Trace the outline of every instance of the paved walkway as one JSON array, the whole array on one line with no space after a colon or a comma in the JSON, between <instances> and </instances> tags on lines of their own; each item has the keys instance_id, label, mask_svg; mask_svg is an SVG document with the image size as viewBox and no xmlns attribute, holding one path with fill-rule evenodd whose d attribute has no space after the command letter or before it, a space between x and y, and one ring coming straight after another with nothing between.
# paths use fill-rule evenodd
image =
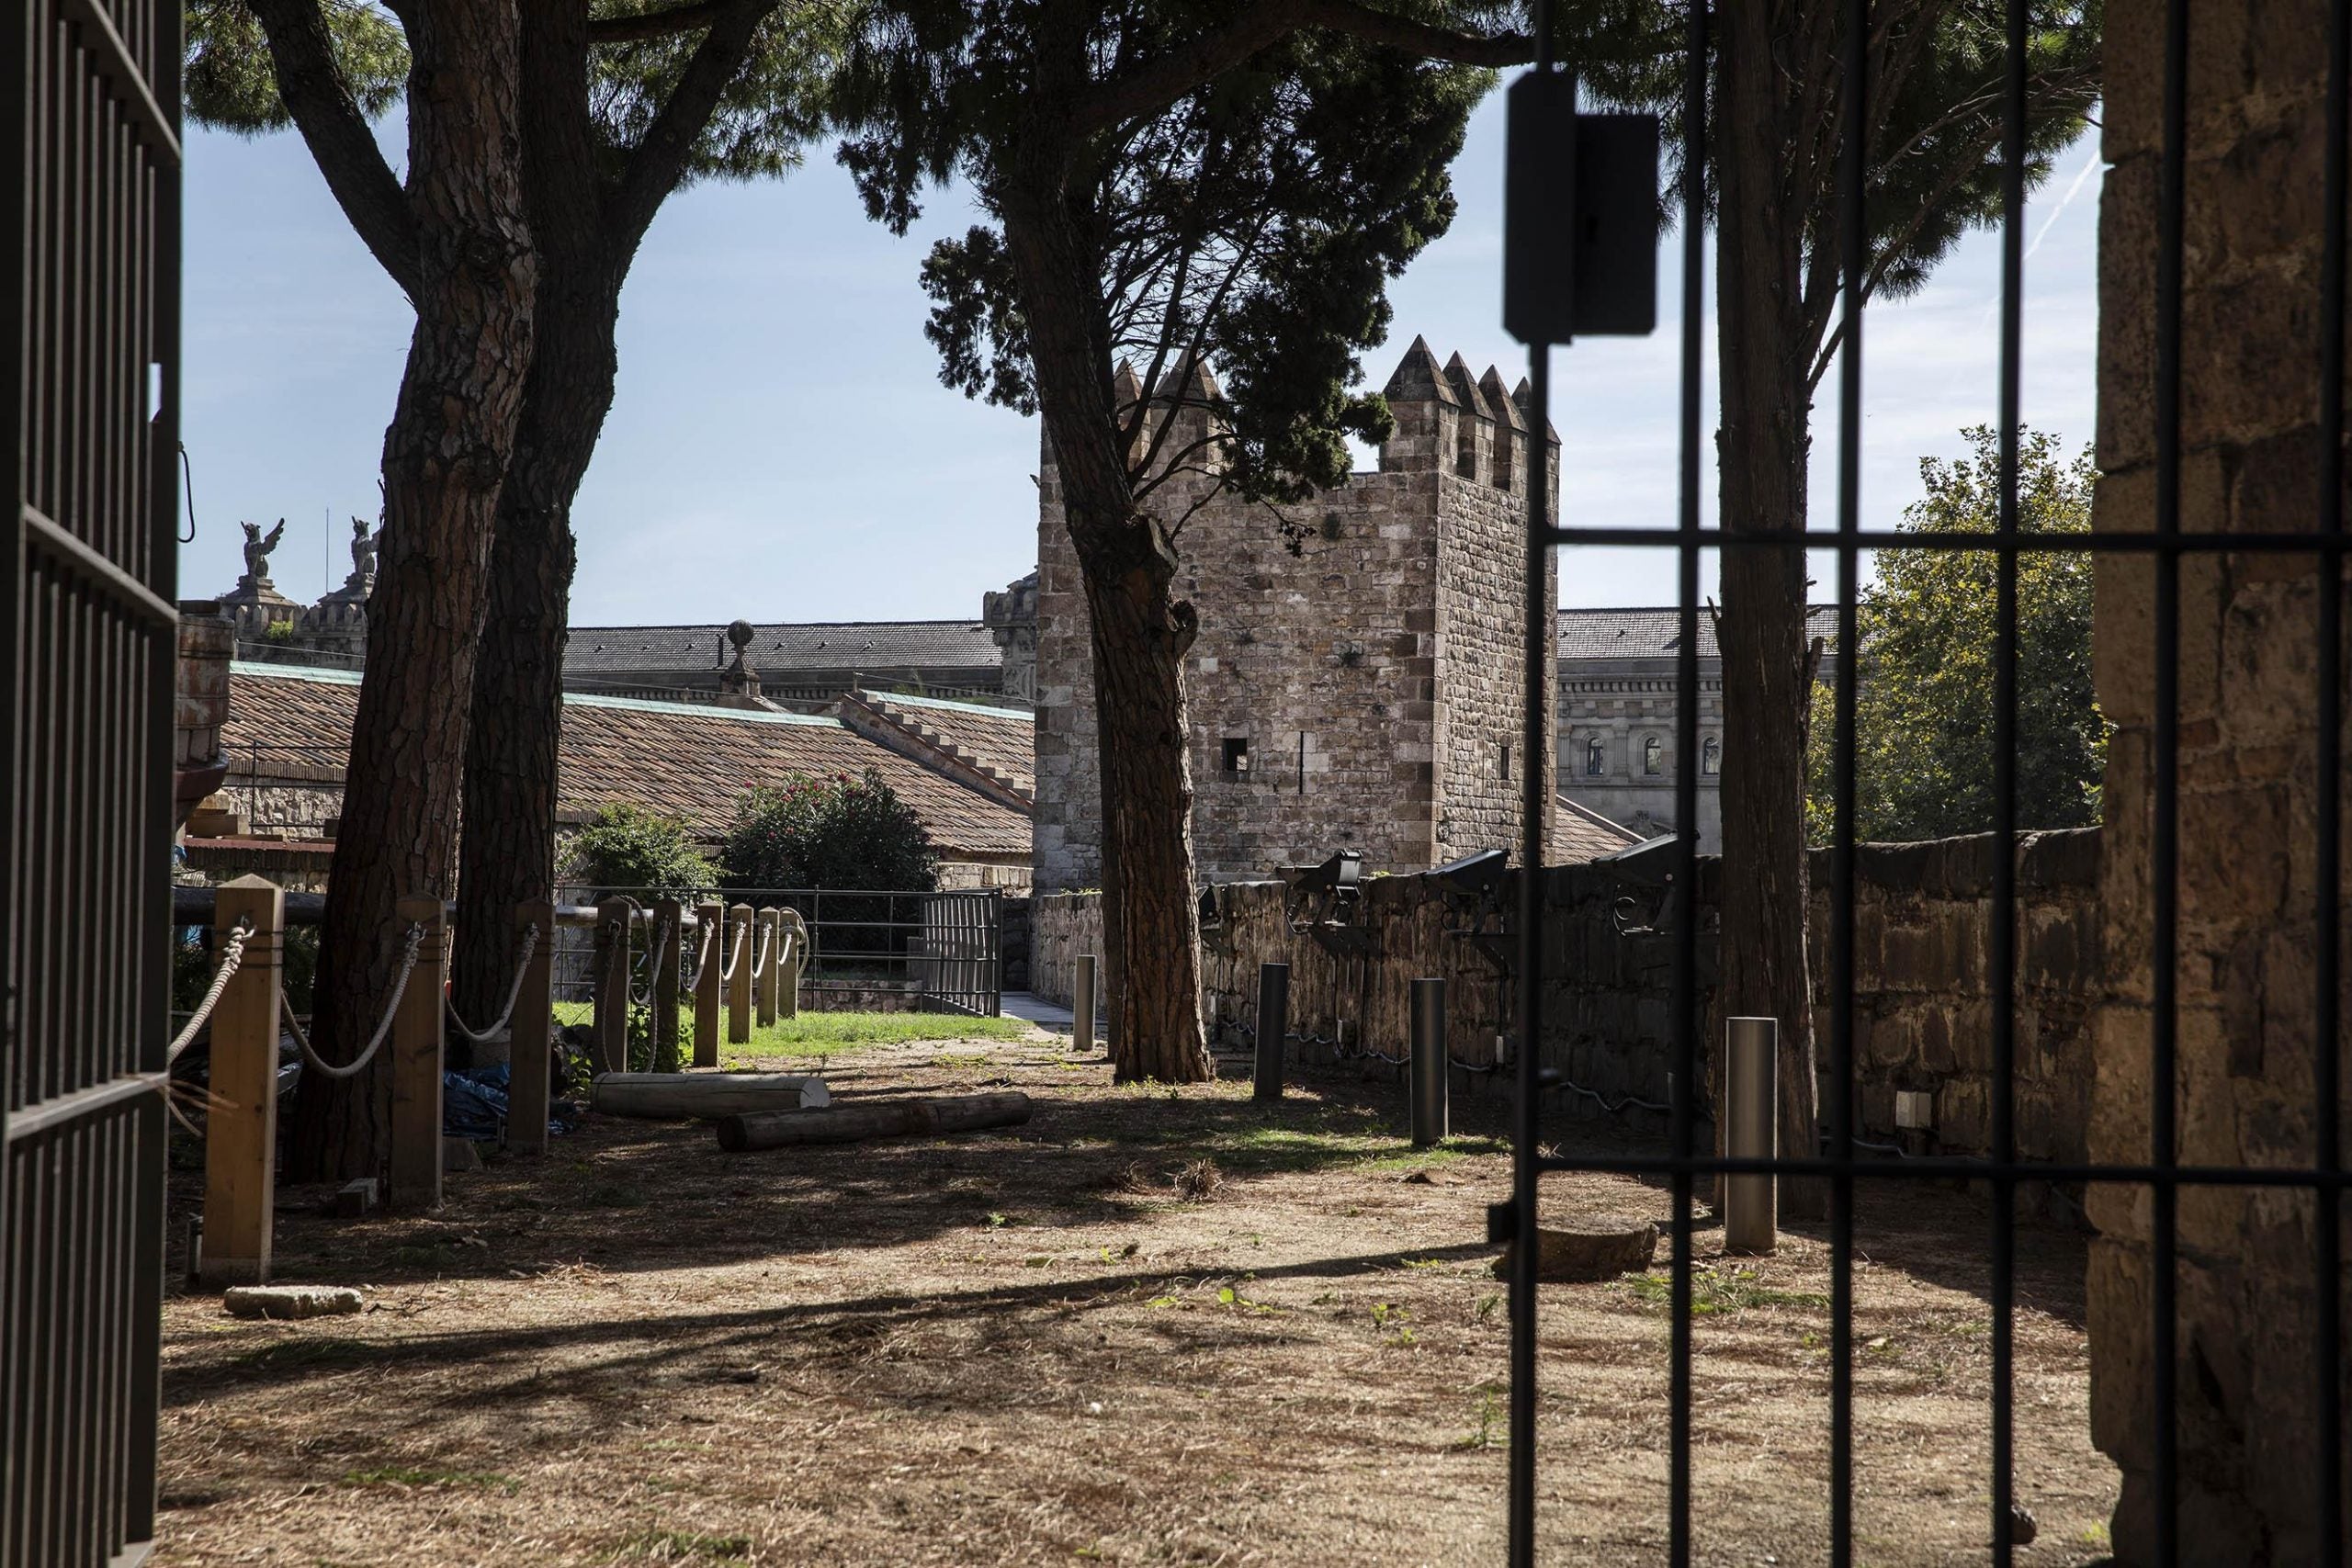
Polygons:
<instances>
[{"instance_id":1,"label":"paved walkway","mask_svg":"<svg viewBox=\"0 0 2352 1568\"><path fill-rule=\"evenodd\" d=\"M1027 992L1005 992L1001 997L1001 1009L1004 1015L1023 1019L1046 1028L1069 1033L1073 1029L1075 1015L1071 1008L1046 1000ZM1102 1038L1106 1019L1098 1011L1097 1040Z\"/></svg>"}]
</instances>

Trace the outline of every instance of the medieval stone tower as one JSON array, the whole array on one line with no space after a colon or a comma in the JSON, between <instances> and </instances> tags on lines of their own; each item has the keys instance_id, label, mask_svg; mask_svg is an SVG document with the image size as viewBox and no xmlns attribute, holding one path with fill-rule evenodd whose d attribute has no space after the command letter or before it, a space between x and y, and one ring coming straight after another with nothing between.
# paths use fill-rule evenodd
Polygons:
<instances>
[{"instance_id":1,"label":"medieval stone tower","mask_svg":"<svg viewBox=\"0 0 2352 1568\"><path fill-rule=\"evenodd\" d=\"M1476 851L1516 847L1522 745L1522 637L1529 434L1520 401L1493 368L1475 378L1458 354L1443 367L1418 337L1385 389L1396 420L1378 467L1305 502L1275 509L1219 495L1185 516L1216 481L1210 476L1171 478L1148 504L1182 526L1177 592L1199 610L1200 633L1186 660L1195 855L1204 881L1268 876L1277 865L1317 862L1345 847L1361 852L1366 872L1419 870ZM1099 776L1087 611L1050 452L1043 457L1037 593L1035 882L1040 892L1100 885ZM1153 400L1170 417L1206 432L1216 389L1204 366L1165 378ZM1554 663L1556 588L1546 584L1546 670ZM1534 766L1552 768L1552 713ZM1122 377L1126 397L1143 396L1132 376Z\"/></svg>"}]
</instances>

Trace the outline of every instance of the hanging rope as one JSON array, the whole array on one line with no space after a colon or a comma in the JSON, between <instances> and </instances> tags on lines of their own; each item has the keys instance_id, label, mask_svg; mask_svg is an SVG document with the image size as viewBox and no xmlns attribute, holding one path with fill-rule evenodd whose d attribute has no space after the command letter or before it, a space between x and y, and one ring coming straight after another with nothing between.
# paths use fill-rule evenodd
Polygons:
<instances>
[{"instance_id":1,"label":"hanging rope","mask_svg":"<svg viewBox=\"0 0 2352 1568\"><path fill-rule=\"evenodd\" d=\"M422 923L411 922L401 965L382 1017L368 1044L354 1061L340 1067L327 1063L318 1055L302 1029L282 987L279 992L280 1010L285 1022L307 1065L327 1077L340 1079L352 1077L366 1068L390 1032L406 986L418 961L424 932Z\"/></svg>"},{"instance_id":2,"label":"hanging rope","mask_svg":"<svg viewBox=\"0 0 2352 1568\"><path fill-rule=\"evenodd\" d=\"M665 952L671 925L666 915L658 925L651 938L642 966L647 972L643 992L637 990L632 981L629 994L631 1002L634 1006L650 1007L658 986L661 959Z\"/></svg>"},{"instance_id":3,"label":"hanging rope","mask_svg":"<svg viewBox=\"0 0 2352 1568\"><path fill-rule=\"evenodd\" d=\"M255 931L249 919L241 919L224 943L215 976L207 992L182 1030L167 1049L166 1066L182 1054L209 1018L241 964L246 943Z\"/></svg>"},{"instance_id":4,"label":"hanging rope","mask_svg":"<svg viewBox=\"0 0 2352 1568\"><path fill-rule=\"evenodd\" d=\"M526 926L516 963L514 975L503 1009L497 1018L483 1030L476 1031L466 1024L455 1007L453 998L446 999L445 1006L447 1017L457 1032L474 1044L488 1044L507 1027L518 999L521 987L538 939L538 926L534 922Z\"/></svg>"},{"instance_id":5,"label":"hanging rope","mask_svg":"<svg viewBox=\"0 0 2352 1568\"><path fill-rule=\"evenodd\" d=\"M702 931L694 976L688 987L689 991L699 993L706 970L712 958L718 936L715 925L706 925Z\"/></svg>"},{"instance_id":6,"label":"hanging rope","mask_svg":"<svg viewBox=\"0 0 2352 1568\"><path fill-rule=\"evenodd\" d=\"M729 955L720 973L720 982L723 987L731 983L744 957L748 944L746 928L739 925L736 930L735 938L729 944Z\"/></svg>"},{"instance_id":7,"label":"hanging rope","mask_svg":"<svg viewBox=\"0 0 2352 1568\"><path fill-rule=\"evenodd\" d=\"M759 947L752 964L752 977L756 985L765 976L775 957L773 926L759 932Z\"/></svg>"}]
</instances>

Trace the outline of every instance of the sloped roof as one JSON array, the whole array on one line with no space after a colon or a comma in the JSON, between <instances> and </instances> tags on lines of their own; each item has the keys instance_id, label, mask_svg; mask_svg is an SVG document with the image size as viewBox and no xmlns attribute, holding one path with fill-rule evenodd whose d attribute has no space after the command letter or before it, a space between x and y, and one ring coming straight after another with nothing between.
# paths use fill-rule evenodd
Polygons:
<instances>
[{"instance_id":1,"label":"sloped roof","mask_svg":"<svg viewBox=\"0 0 2352 1568\"><path fill-rule=\"evenodd\" d=\"M1556 795L1552 857L1555 864L1581 864L1645 841L1642 835L1564 795Z\"/></svg>"},{"instance_id":2,"label":"sloped roof","mask_svg":"<svg viewBox=\"0 0 2352 1568\"><path fill-rule=\"evenodd\" d=\"M1559 633L1558 656L1562 660L1618 658L1674 658L1679 652L1680 611L1670 607L1562 608L1558 613ZM1835 639L1838 612L1835 605L1813 605L1807 611L1808 635ZM1700 659L1720 657L1712 614L1703 604L1697 613Z\"/></svg>"},{"instance_id":3,"label":"sloped roof","mask_svg":"<svg viewBox=\"0 0 2352 1568\"><path fill-rule=\"evenodd\" d=\"M893 723L1032 802L1035 799L1035 721L1031 712L975 704L893 694L860 692L858 700Z\"/></svg>"},{"instance_id":4,"label":"sloped roof","mask_svg":"<svg viewBox=\"0 0 2352 1568\"><path fill-rule=\"evenodd\" d=\"M1031 840L1028 816L882 747L828 717L572 694L567 695L559 758L559 816L577 818L614 800L641 804L684 818L700 836L716 838L732 823L738 801L749 790L798 774L876 772L917 815L942 853L1027 855ZM259 742L259 776L309 779L328 769L340 779L358 691L356 674L304 667L232 665L229 716L222 731L233 777L246 776ZM313 772L282 770L277 748L288 736L317 748L304 754Z\"/></svg>"},{"instance_id":5,"label":"sloped roof","mask_svg":"<svg viewBox=\"0 0 2352 1568\"><path fill-rule=\"evenodd\" d=\"M746 653L763 678L788 678L797 671L888 671L910 668L998 671L1002 655L983 623L975 620L777 624L757 625ZM700 674L716 670L732 655L720 624L644 626L577 626L571 628L565 654L564 672L572 677L670 671Z\"/></svg>"}]
</instances>

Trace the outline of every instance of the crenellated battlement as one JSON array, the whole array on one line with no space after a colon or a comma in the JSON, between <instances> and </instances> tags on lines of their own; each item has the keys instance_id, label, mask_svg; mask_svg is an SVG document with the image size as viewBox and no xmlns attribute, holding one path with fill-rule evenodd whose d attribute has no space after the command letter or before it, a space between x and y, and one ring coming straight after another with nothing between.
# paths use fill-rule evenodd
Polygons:
<instances>
[{"instance_id":1,"label":"crenellated battlement","mask_svg":"<svg viewBox=\"0 0 2352 1568\"><path fill-rule=\"evenodd\" d=\"M1385 472L1442 471L1480 485L1519 494L1530 467L1527 454L1526 381L1522 378L1515 391L1506 392L1499 371L1493 366L1476 378L1458 351L1442 367L1424 338L1417 336L1384 389L1395 423L1394 433L1381 449L1380 469ZM1546 427L1550 446L1558 447L1558 434Z\"/></svg>"}]
</instances>

